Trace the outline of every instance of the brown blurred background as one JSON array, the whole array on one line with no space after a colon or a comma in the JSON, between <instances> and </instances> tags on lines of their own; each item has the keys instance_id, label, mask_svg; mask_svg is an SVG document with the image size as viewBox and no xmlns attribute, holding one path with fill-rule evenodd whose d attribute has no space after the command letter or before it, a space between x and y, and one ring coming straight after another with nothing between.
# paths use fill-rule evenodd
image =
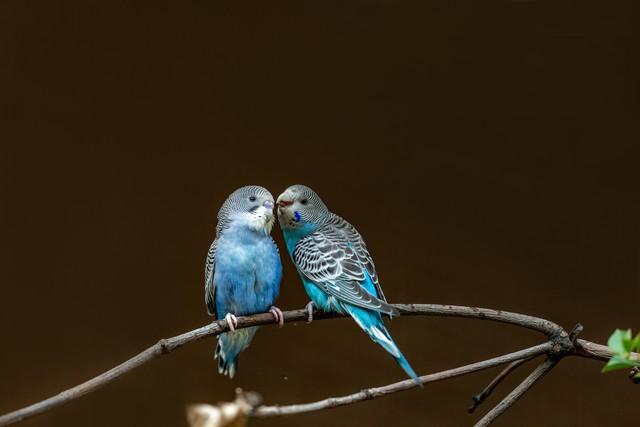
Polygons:
<instances>
[{"instance_id":1,"label":"brown blurred background","mask_svg":"<svg viewBox=\"0 0 640 427\"><path fill-rule=\"evenodd\" d=\"M244 184L261 184L277 195L288 185L302 182L316 189L331 208L358 226L374 255L387 297L394 302L431 302L495 307L547 317L569 327L579 320L586 327L582 337L603 343L616 326L640 329L637 306L640 282L640 198L638 192L638 59L633 9L622 4L524 1L480 2L330 2L9 1L0 2L0 89L2 120L0 131L0 268L3 274L0 301L0 412L4 413L53 394L113 367L158 340L209 323L203 300L203 261L213 234L217 210L228 193ZM184 426L184 404L230 399L236 386L260 392L268 403L304 402L405 378L400 368L347 319L263 329L243 357L235 381L216 374L212 339L196 343L143 367L99 391L23 424L27 426ZM640 392L621 373L602 375L600 362L567 359L499 421L499 425L595 426L637 420ZM470 426L526 374L532 365L518 372L472 417L465 413L471 399L497 372L485 372L337 410L285 418L253 421L252 426L396 425ZM539 335L508 326L459 319L401 318L391 324L392 333L418 373L428 373L479 360L540 342ZM303 307L307 300L287 256L279 306L286 309Z\"/></svg>"}]
</instances>

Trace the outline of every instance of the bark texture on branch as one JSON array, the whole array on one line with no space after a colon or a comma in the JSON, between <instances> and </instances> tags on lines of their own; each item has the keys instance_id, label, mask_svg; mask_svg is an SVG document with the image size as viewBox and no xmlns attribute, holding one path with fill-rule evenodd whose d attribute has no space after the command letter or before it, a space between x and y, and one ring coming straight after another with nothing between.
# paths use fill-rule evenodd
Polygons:
<instances>
[{"instance_id":1,"label":"bark texture on branch","mask_svg":"<svg viewBox=\"0 0 640 427\"><path fill-rule=\"evenodd\" d=\"M534 371L494 408L490 411L479 421L475 425L475 427L484 427L489 425L509 408L538 381L545 375L558 363L559 359L547 358L544 362L537 366Z\"/></svg>"},{"instance_id":2,"label":"bark texture on branch","mask_svg":"<svg viewBox=\"0 0 640 427\"><path fill-rule=\"evenodd\" d=\"M419 315L469 318L501 322L537 331L547 336L550 341L546 353L557 356L563 356L574 353L580 356L605 361L614 354L605 346L580 339L573 342L566 331L558 325L545 319L507 311L463 306L428 304L396 304L394 305L403 315ZM128 373L134 369L156 358L173 351L189 343L220 334L229 330L225 320L218 320L210 324L168 339L162 339L152 346L121 364L85 382L46 399L10 413L0 416L0 427L16 423L60 406L95 390ZM237 329L276 323L271 313L263 313L239 318ZM284 311L284 322L307 321L306 309ZM334 313L330 314L319 312L314 315L314 320L345 317ZM396 384L397 391L411 388L406 385L397 385L412 381L408 380ZM387 393L392 385L372 389ZM467 369L475 364L456 369ZM433 376L426 375L425 377L433 381ZM455 370L444 371L450 375L452 371L459 372ZM505 363L518 359L508 359Z\"/></svg>"},{"instance_id":3,"label":"bark texture on branch","mask_svg":"<svg viewBox=\"0 0 640 427\"><path fill-rule=\"evenodd\" d=\"M251 416L263 417L289 415L333 408L385 396L392 393L411 389L418 386L413 380L409 379L380 387L369 388L356 393L345 396L328 398L320 401L306 404L298 404L282 406L277 405L271 406L260 406L253 411ZM420 383L425 384L440 381L468 374L517 360L528 359L551 351L553 345L549 342L479 362L440 372L419 377Z\"/></svg>"}]
</instances>

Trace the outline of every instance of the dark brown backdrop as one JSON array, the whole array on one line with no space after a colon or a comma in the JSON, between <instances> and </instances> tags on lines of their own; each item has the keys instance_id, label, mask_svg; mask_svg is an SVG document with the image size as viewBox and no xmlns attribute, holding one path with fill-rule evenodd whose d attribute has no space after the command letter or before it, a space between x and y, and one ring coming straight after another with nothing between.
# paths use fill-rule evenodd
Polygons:
<instances>
[{"instance_id":1,"label":"dark brown backdrop","mask_svg":"<svg viewBox=\"0 0 640 427\"><path fill-rule=\"evenodd\" d=\"M613 3L573 6L566 2L511 1L495 2L242 2L12 1L0 2L1 190L0 413L48 396L106 370L159 339L208 323L203 300L203 260L213 234L216 210L229 192L242 184L261 184L277 195L289 184L304 183L317 189L329 206L359 227L374 255L386 294L392 302L435 302L494 307L545 316L568 327L581 320L585 337L602 343L616 326L640 328L638 315L640 242L638 180L638 63L631 8ZM242 360L234 382L217 375L212 355L214 340L203 341L149 364L104 389L29 422L25 426L184 425L184 403L228 399L236 386L261 392L269 403L301 402L403 379L403 372L348 320L263 328ZM637 418L640 393L621 375L601 375L596 361L570 359L562 364L501 420L500 425L597 426ZM475 419L464 412L471 398L495 373L486 372L347 408L289 418L253 421L254 426L395 425L469 425ZM417 371L425 374L534 344L540 337L518 329L483 322L432 318L405 318L392 322L391 332ZM307 300L287 257L279 306L300 308ZM494 405L509 388L505 385L489 403ZM508 381L511 386L525 374L523 370Z\"/></svg>"}]
</instances>

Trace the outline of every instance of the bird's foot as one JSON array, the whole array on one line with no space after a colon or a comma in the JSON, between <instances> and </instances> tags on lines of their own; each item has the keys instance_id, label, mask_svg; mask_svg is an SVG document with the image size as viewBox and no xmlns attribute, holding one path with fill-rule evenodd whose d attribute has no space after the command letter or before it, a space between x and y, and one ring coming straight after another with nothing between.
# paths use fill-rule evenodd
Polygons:
<instances>
[{"instance_id":1,"label":"bird's foot","mask_svg":"<svg viewBox=\"0 0 640 427\"><path fill-rule=\"evenodd\" d=\"M306 305L305 307L307 311L308 317L307 321L310 323L313 321L313 311L315 306L314 305L313 301L309 301Z\"/></svg>"},{"instance_id":2,"label":"bird's foot","mask_svg":"<svg viewBox=\"0 0 640 427\"><path fill-rule=\"evenodd\" d=\"M238 325L238 320L236 316L230 313L227 313L225 317L228 327L231 331L235 331Z\"/></svg>"},{"instance_id":3,"label":"bird's foot","mask_svg":"<svg viewBox=\"0 0 640 427\"><path fill-rule=\"evenodd\" d=\"M284 323L284 315L282 311L277 307L276 306L272 306L269 310L273 315L280 328L283 327Z\"/></svg>"}]
</instances>

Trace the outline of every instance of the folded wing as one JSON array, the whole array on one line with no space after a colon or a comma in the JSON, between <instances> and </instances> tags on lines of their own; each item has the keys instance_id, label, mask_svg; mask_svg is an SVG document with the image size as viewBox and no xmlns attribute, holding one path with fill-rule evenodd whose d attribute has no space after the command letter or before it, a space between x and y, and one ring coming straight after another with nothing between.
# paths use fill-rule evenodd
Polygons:
<instances>
[{"instance_id":1,"label":"folded wing","mask_svg":"<svg viewBox=\"0 0 640 427\"><path fill-rule=\"evenodd\" d=\"M374 264L363 240L355 228L338 216L334 216L315 232L299 241L293 253L294 261L301 273L316 284L329 295L343 302L389 315L398 315L398 310L387 304L379 284ZM362 286L369 281L373 284L378 296L373 295Z\"/></svg>"}]
</instances>

